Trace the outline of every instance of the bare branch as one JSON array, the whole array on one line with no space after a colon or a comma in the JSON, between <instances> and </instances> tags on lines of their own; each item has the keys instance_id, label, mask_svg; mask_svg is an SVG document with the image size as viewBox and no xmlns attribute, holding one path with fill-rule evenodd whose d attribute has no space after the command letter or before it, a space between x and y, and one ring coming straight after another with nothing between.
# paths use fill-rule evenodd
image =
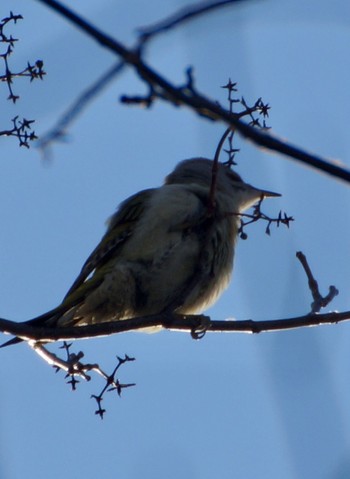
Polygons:
<instances>
[{"instance_id":1,"label":"bare branch","mask_svg":"<svg viewBox=\"0 0 350 479\"><path fill-rule=\"evenodd\" d=\"M82 378L87 381L91 380L91 372L98 374L104 379L105 384L98 395L94 394L90 397L97 402L98 409L94 412L102 418L106 412L102 407L103 398L106 392L116 391L119 397L124 389L135 386L135 383L121 383L117 377L117 373L122 365L135 360L127 355L122 358L117 356L118 363L114 368L112 373L108 375L98 364L81 363L81 359L85 356L83 352L73 353L70 350L71 344L65 343L59 348L65 350L68 358L65 360L48 350L43 344L32 341L28 341L29 346L43 359L50 365L56 369L56 372L63 370L67 373L65 377L70 379L66 382L71 386L72 391L76 390L79 383L78 377Z\"/></svg>"},{"instance_id":2,"label":"bare branch","mask_svg":"<svg viewBox=\"0 0 350 479\"><path fill-rule=\"evenodd\" d=\"M84 355L82 352L74 356L70 355L67 360L64 360L55 354L51 352L40 343L31 340L27 342L31 348L43 359L50 365L56 368L57 371L61 369L65 371L70 375L74 375L79 376L88 381L92 378L86 374L85 370L81 366L80 360ZM91 365L90 370L92 369L94 365ZM75 389L75 387L72 388Z\"/></svg>"},{"instance_id":3,"label":"bare branch","mask_svg":"<svg viewBox=\"0 0 350 479\"><path fill-rule=\"evenodd\" d=\"M219 8L243 1L244 0L217 0L219 1L200 2L183 8L174 14L148 27L142 27L138 29L140 36L141 42L145 42L154 36L167 31L199 16Z\"/></svg>"},{"instance_id":4,"label":"bare branch","mask_svg":"<svg viewBox=\"0 0 350 479\"><path fill-rule=\"evenodd\" d=\"M305 256L300 250L296 255L303 267L308 279L308 284L314 301L311 305L311 313L317 313L323 308L327 306L339 293L336 287L332 285L329 288L329 293L324 297L320 294L318 284L313 275L311 269Z\"/></svg>"},{"instance_id":5,"label":"bare branch","mask_svg":"<svg viewBox=\"0 0 350 479\"><path fill-rule=\"evenodd\" d=\"M239 115L229 112L213 101L200 94L193 89L177 87L168 81L141 59L140 52L135 50L126 48L122 43L109 36L56 0L37 0L53 9L93 38L99 43L119 56L137 71L138 75L153 89L157 97L177 105L186 105L201 116L217 121L224 122L239 132L242 136L271 151L276 151L347 182L350 182L350 170L341 167L336 163L305 151L274 136L270 133L256 129L240 120Z\"/></svg>"},{"instance_id":6,"label":"bare branch","mask_svg":"<svg viewBox=\"0 0 350 479\"><path fill-rule=\"evenodd\" d=\"M32 81L36 79L41 79L41 81L46 74L43 68L43 60L37 60L33 66L28 61L26 67L22 70L18 72L13 72L10 68L8 59L13 52L14 42L18 40L11 37L7 38L3 33L4 20L8 20L6 18L0 22L0 43L5 42L7 45L7 49L4 53L0 54L0 59L2 59L4 63L4 74L0 75L0 82L6 82L9 92L8 99L15 103L20 98L19 95L15 95L12 87L13 79L21 77L28 77Z\"/></svg>"},{"instance_id":7,"label":"bare branch","mask_svg":"<svg viewBox=\"0 0 350 479\"><path fill-rule=\"evenodd\" d=\"M83 92L77 98L62 116L58 120L54 126L49 130L36 142L36 146L42 151L44 157L48 157L50 153L49 149L53 142L65 140L68 128L96 97L107 87L122 70L125 65L122 61L114 65L104 73ZM192 19L210 11L243 0L221 0L216 2L207 2L198 4L184 8L154 26L150 27L141 28L140 33L141 37L136 49L140 49L142 47L155 36L190 19ZM145 106L150 106L150 101L153 101L152 90L146 98L142 97L133 98L129 103L145 104Z\"/></svg>"},{"instance_id":8,"label":"bare branch","mask_svg":"<svg viewBox=\"0 0 350 479\"><path fill-rule=\"evenodd\" d=\"M278 228L282 224L289 228L290 222L294 221L294 218L292 216L288 216L285 212L280 211L277 218L273 218L269 216L262 212L261 207L263 199L262 196L260 200L253 208L253 214L241 213L237 213L235 214L241 218L241 223L239 228L238 233L241 239L246 240L248 236L244 229L247 226L258 221L262 220L268 222L265 230L266 235L271 235L271 225L275 223ZM244 221L244 218L247 218L247 221Z\"/></svg>"},{"instance_id":9,"label":"bare branch","mask_svg":"<svg viewBox=\"0 0 350 479\"><path fill-rule=\"evenodd\" d=\"M135 360L135 358L131 358L127 355L125 355L124 358L117 356L118 362L113 371L109 376L103 371L99 367L98 373L102 375L106 382L99 395L92 395L91 397L96 400L98 408L95 412L95 414L100 416L102 420L106 411L101 405L105 394L105 393L114 391L117 392L118 396L121 396L123 389L135 386L135 383L122 384L116 377L116 375L121 366L126 363Z\"/></svg>"},{"instance_id":10,"label":"bare branch","mask_svg":"<svg viewBox=\"0 0 350 479\"><path fill-rule=\"evenodd\" d=\"M343 312L332 312L321 314L314 313L292 318L260 321L248 320L212 320L206 316L200 315L181 315L170 313L142 317L119 321L103 323L87 326L64 328L33 327L23 323L18 323L0 318L0 331L6 334L10 334L28 340L48 342L78 339L86 339L94 337L100 337L118 333L128 332L148 328L162 328L174 331L189 332L202 330L205 323L207 333L213 332L222 333L227 332L256 333L287 330L310 326L317 326L327 324L335 324L350 320L350 311Z\"/></svg>"},{"instance_id":11,"label":"bare branch","mask_svg":"<svg viewBox=\"0 0 350 479\"><path fill-rule=\"evenodd\" d=\"M23 77L28 77L32 81L36 79L42 79L46 74L43 68L43 60L37 60L33 65L27 61L27 66L19 72L14 72L10 69L9 62L9 58L13 52L15 43L19 40L5 34L5 28L8 23L12 22L16 24L18 20L24 18L20 15L15 15L10 11L10 16L2 19L0 22L0 44L4 44L7 46L6 51L0 54L0 60L2 60L4 64L4 73L0 75L0 83L6 83L9 93L8 100L12 101L15 104L20 97L14 93L13 87L12 87L14 78ZM0 130L0 136L15 137L19 140L19 146L23 146L29 148L30 142L37 139L35 133L31 128L32 123L34 123L34 120L28 120L24 118L21 121L17 115L12 121L13 125L12 129Z\"/></svg>"},{"instance_id":12,"label":"bare branch","mask_svg":"<svg viewBox=\"0 0 350 479\"><path fill-rule=\"evenodd\" d=\"M11 120L13 124L12 128L8 130L0 130L0 136L12 136L17 138L19 142L19 146L23 146L29 149L29 142L33 141L37 139L35 132L31 129L31 125L36 121L34 120L28 120L24 118L20 120L17 115Z\"/></svg>"}]
</instances>

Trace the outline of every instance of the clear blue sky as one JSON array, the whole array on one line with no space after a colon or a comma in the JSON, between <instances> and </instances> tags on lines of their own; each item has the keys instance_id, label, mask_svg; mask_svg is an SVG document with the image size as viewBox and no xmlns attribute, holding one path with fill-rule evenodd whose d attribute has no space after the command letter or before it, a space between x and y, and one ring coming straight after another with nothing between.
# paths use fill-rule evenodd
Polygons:
<instances>
[{"instance_id":1,"label":"clear blue sky","mask_svg":"<svg viewBox=\"0 0 350 479\"><path fill-rule=\"evenodd\" d=\"M0 352L0 476L7 479L42 478L198 479L272 479L348 479L350 473L350 324L257 335L209 335L196 343L187 334L165 332L149 335L137 333L78 343L75 350L84 349L88 361L97 361L109 371L113 367L115 355L132 354L138 360L122 369L121 380L138 384L119 399L110 394L105 401L108 412L103 422L93 415L95 404L88 396L99 391L101 383L81 384L73 394L65 384L62 373L57 375L24 344ZM212 156L224 128L197 117L188 111L157 103L150 111L122 106L118 100L121 93L140 94L144 88L129 70L114 82L71 129L68 143L54 147L51 163L44 163L36 149L19 149L14 139L0 139L0 316L21 321L35 316L57 305L104 231L104 221L124 198L141 189L158 185L179 160L196 156ZM247 1L195 21L153 41L146 57L158 71L179 83L184 82L184 68L193 64L198 88L224 104L226 92L220 88L230 76L250 103L261 97L272 105L270 120L274 132L309 150L350 164L349 114L350 94L350 5L348 1L304 0ZM283 158L268 154L240 141L239 172L251 184L282 193L283 197L266 202L266 211L275 215L281 209L296 218L290 229L280 228L267 237L262 224L250 228L248 240L239 242L232 285L210 312L212 318L265 319L283 318L308 313L311 300L304 274L294 255L300 249L306 254L324 294L331 283L341 290L330 309L350 310L350 230L350 187ZM8 102L5 84L0 88L0 129L5 129L16 114L35 119L37 134L45 132L78 94L114 62L113 56L35 0L2 0L0 16L21 12L25 19L10 31L20 39L10 63L19 69L29 60L44 59L47 76L43 82L14 81L21 100L14 106ZM155 22L189 2L164 0L116 2L111 0L79 0L71 3L76 10L115 37L132 45L136 28Z\"/></svg>"}]
</instances>

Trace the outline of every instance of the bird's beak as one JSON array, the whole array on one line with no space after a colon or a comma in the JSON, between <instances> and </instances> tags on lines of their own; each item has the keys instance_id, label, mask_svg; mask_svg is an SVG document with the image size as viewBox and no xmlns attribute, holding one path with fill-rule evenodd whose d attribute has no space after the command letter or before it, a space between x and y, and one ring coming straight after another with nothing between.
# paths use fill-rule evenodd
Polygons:
<instances>
[{"instance_id":1,"label":"bird's beak","mask_svg":"<svg viewBox=\"0 0 350 479\"><path fill-rule=\"evenodd\" d=\"M281 194L269 191L264 190L260 190L261 195L264 197L278 197L282 196Z\"/></svg>"},{"instance_id":2,"label":"bird's beak","mask_svg":"<svg viewBox=\"0 0 350 479\"><path fill-rule=\"evenodd\" d=\"M247 184L246 183L244 194L242 194L242 198L240 204L240 210L243 211L247 209L251 206L257 202L262 200L267 197L277 197L281 196L280 194L260 189Z\"/></svg>"},{"instance_id":3,"label":"bird's beak","mask_svg":"<svg viewBox=\"0 0 350 479\"><path fill-rule=\"evenodd\" d=\"M257 188L251 185L248 185L250 189L252 198L254 195L255 199L262 199L268 197L279 197L282 195L281 194Z\"/></svg>"}]
</instances>

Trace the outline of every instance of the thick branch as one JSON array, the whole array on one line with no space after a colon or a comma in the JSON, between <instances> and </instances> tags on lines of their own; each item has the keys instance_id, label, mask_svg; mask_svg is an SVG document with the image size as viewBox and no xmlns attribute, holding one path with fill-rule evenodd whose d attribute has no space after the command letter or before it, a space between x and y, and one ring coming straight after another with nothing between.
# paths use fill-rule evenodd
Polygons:
<instances>
[{"instance_id":1,"label":"thick branch","mask_svg":"<svg viewBox=\"0 0 350 479\"><path fill-rule=\"evenodd\" d=\"M277 138L269 133L257 129L246 124L240 120L239 116L224 109L215 102L199 94L192 88L177 87L173 85L144 62L137 51L126 48L123 44L104 33L56 0L38 0L55 10L105 47L118 55L127 63L134 68L142 79L149 84L158 97L171 102L177 105L181 104L189 107L200 115L216 121L224 122L253 142L270 150L279 152L292 158L350 183L350 171L320 157L309 153Z\"/></svg>"},{"instance_id":2,"label":"thick branch","mask_svg":"<svg viewBox=\"0 0 350 479\"><path fill-rule=\"evenodd\" d=\"M53 341L91 338L105 336L117 333L139 331L145 328L153 328L157 327L175 331L192 332L203 329L204 324L206 332L229 332L256 333L287 330L303 327L314 326L325 324L333 324L350 320L350 311L344 312L333 312L322 314L310 314L293 318L261 321L245 320L241 321L231 320L211 320L207 317L202 315L191 315L163 314L104 323L88 326L64 328L54 328L34 327L26 324L0 319L0 331L7 334L11 334L28 340Z\"/></svg>"}]
</instances>

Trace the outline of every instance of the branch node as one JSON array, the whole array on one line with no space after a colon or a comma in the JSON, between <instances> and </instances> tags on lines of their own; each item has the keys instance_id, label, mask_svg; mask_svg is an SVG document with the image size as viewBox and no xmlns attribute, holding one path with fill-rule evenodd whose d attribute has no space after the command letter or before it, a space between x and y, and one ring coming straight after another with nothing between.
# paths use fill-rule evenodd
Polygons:
<instances>
[{"instance_id":1,"label":"branch node","mask_svg":"<svg viewBox=\"0 0 350 479\"><path fill-rule=\"evenodd\" d=\"M211 325L211 321L209 317L201 315L199 318L198 325L197 325L191 329L191 335L192 339L197 340L199 340L203 338L208 330L209 330Z\"/></svg>"}]
</instances>

